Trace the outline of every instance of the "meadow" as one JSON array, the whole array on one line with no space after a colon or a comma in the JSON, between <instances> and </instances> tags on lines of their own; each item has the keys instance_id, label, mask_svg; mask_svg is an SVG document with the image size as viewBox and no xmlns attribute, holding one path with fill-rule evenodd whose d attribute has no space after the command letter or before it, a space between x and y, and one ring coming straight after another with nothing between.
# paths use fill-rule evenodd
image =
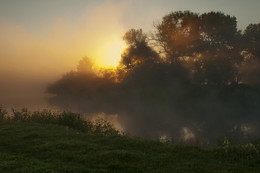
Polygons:
<instances>
[{"instance_id":1,"label":"meadow","mask_svg":"<svg viewBox=\"0 0 260 173\"><path fill-rule=\"evenodd\" d=\"M76 173L99 172L120 172L124 173L131 172L160 172L165 173L169 172L184 173L191 172L204 173L255 173L260 172L260 142L256 140L249 141L243 144L235 143L228 139L223 140L219 145L213 147L201 146L195 146L175 144L168 141L162 141L130 136L121 133L114 129L112 125L101 119L93 122L84 118L79 114L68 112L54 112L46 110L34 112L30 112L26 109L18 110L14 110L9 114L2 107L0 110L0 172L17 173Z\"/></svg>"}]
</instances>

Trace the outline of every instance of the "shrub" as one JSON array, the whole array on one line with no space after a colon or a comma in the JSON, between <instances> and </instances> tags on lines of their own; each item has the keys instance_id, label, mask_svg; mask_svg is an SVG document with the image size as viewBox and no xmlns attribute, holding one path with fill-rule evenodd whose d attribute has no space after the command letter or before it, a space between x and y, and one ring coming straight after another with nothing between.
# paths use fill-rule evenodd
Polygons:
<instances>
[{"instance_id":1,"label":"shrub","mask_svg":"<svg viewBox=\"0 0 260 173\"><path fill-rule=\"evenodd\" d=\"M0 104L0 121L4 121L2 120L6 119L7 112L6 109L4 109Z\"/></svg>"},{"instance_id":2,"label":"shrub","mask_svg":"<svg viewBox=\"0 0 260 173\"><path fill-rule=\"evenodd\" d=\"M250 140L245 143L237 142L239 141L233 142L231 139L225 138L222 143L222 144L219 145L220 150L224 151L224 152L227 156L235 159L237 158L252 159L259 157L260 151L260 140L258 139Z\"/></svg>"},{"instance_id":3,"label":"shrub","mask_svg":"<svg viewBox=\"0 0 260 173\"><path fill-rule=\"evenodd\" d=\"M114 135L119 134L119 132L108 122L101 118L99 118L95 120L93 124L93 129L92 129L94 133L99 134Z\"/></svg>"},{"instance_id":4,"label":"shrub","mask_svg":"<svg viewBox=\"0 0 260 173\"><path fill-rule=\"evenodd\" d=\"M65 111L61 112L56 112L49 110L43 109L45 110L31 112L27 110L29 109L24 108L20 110L12 109L12 114L8 115L7 111L2 107L0 107L0 121L5 120L9 120L9 122L33 122L43 124L54 124L68 127L76 130L79 131L90 133L105 135L118 135L119 133L110 123L100 118L93 122L84 118L81 114L70 112Z\"/></svg>"},{"instance_id":5,"label":"shrub","mask_svg":"<svg viewBox=\"0 0 260 173\"><path fill-rule=\"evenodd\" d=\"M20 122L24 122L29 120L30 119L29 115L30 117L28 110L25 108L21 109L20 111L18 110L12 109L12 111L13 117L12 115L11 120Z\"/></svg>"},{"instance_id":6,"label":"shrub","mask_svg":"<svg viewBox=\"0 0 260 173\"><path fill-rule=\"evenodd\" d=\"M65 126L72 128L76 130L83 131L87 132L92 130L93 128L93 123L89 121L84 119L80 114L69 112L63 112L57 115L57 124Z\"/></svg>"}]
</instances>

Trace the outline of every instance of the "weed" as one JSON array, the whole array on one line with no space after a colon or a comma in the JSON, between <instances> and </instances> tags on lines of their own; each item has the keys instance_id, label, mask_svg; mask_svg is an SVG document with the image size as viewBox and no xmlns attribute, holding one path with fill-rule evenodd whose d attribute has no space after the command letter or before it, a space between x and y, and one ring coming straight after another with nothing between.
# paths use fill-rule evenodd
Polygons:
<instances>
[{"instance_id":1,"label":"weed","mask_svg":"<svg viewBox=\"0 0 260 173\"><path fill-rule=\"evenodd\" d=\"M3 121L7 120L10 122L33 122L43 124L54 124L71 128L75 130L83 132L99 134L108 135L118 135L119 133L111 124L103 119L100 118L93 122L87 119L80 114L66 111L56 112L49 110L43 109L45 110L30 112L28 109L24 108L19 110L13 109L11 111L11 115L8 115L7 110L2 107L0 107L0 121Z\"/></svg>"}]
</instances>

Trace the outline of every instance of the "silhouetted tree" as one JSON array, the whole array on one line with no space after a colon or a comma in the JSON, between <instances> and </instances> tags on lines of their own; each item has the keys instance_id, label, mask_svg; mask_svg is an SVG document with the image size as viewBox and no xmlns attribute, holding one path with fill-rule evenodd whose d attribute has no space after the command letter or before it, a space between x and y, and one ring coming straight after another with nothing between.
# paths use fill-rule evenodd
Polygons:
<instances>
[{"instance_id":1,"label":"silhouetted tree","mask_svg":"<svg viewBox=\"0 0 260 173\"><path fill-rule=\"evenodd\" d=\"M194 52L198 51L198 47L200 39L200 20L198 14L187 11L183 12L179 11L177 12L171 13L163 17L163 19L161 23L155 26L156 28L156 32L153 36L157 46L161 49L165 56L167 60L171 63L178 62L179 58L187 56L192 56Z\"/></svg>"},{"instance_id":2,"label":"silhouetted tree","mask_svg":"<svg viewBox=\"0 0 260 173\"><path fill-rule=\"evenodd\" d=\"M159 57L157 53L148 45L147 36L143 33L142 29L137 30L133 29L132 29L127 32L126 33L123 38L127 44L128 47L125 49L122 55L120 64L121 63L127 70L132 70L137 66L144 63L154 63Z\"/></svg>"},{"instance_id":3,"label":"silhouetted tree","mask_svg":"<svg viewBox=\"0 0 260 173\"><path fill-rule=\"evenodd\" d=\"M167 60L171 63L185 63L190 69L193 76L193 81L202 84L226 84L235 82L239 82L239 74L237 71L237 66L243 60L238 47L238 43L241 39L241 35L236 26L236 18L219 12L215 12L205 13L201 15L187 11L184 12L175 12L165 16L160 24L156 25L157 30L153 37L156 44L163 50Z\"/></svg>"},{"instance_id":4,"label":"silhouetted tree","mask_svg":"<svg viewBox=\"0 0 260 173\"><path fill-rule=\"evenodd\" d=\"M208 50L212 44L213 45L216 46L212 48L219 47L228 46L232 47L237 41L236 37L238 36L237 23L236 18L228 15L226 15L220 12L208 12L210 13L205 13L200 16L201 23L200 32L201 38L205 43L209 43L207 44L210 45L203 50Z\"/></svg>"},{"instance_id":5,"label":"silhouetted tree","mask_svg":"<svg viewBox=\"0 0 260 173\"><path fill-rule=\"evenodd\" d=\"M93 73L93 63L89 57L83 57L79 62L77 68L77 72L82 73Z\"/></svg>"},{"instance_id":6,"label":"silhouetted tree","mask_svg":"<svg viewBox=\"0 0 260 173\"><path fill-rule=\"evenodd\" d=\"M150 46L146 35L141 30L137 30L131 29L125 34L124 39L127 43L128 47L122 55L121 64L124 67L126 71L124 80L121 81L129 85L135 85L141 87L148 86L157 87L161 86L178 84L183 83L187 83L189 80L189 75L187 69L181 64L173 63L169 63L169 61L165 61L163 57L160 57L158 53Z\"/></svg>"},{"instance_id":7,"label":"silhouetted tree","mask_svg":"<svg viewBox=\"0 0 260 173\"><path fill-rule=\"evenodd\" d=\"M244 33L244 35L246 43L246 47L251 54L258 58L260 58L260 23L258 24L250 24L246 29Z\"/></svg>"},{"instance_id":8,"label":"silhouetted tree","mask_svg":"<svg viewBox=\"0 0 260 173\"><path fill-rule=\"evenodd\" d=\"M259 79L260 73L260 23L258 24L250 24L246 29L243 36L244 36L244 44L243 42L244 47L243 48L244 62L241 67L242 79L244 83L254 85L260 85L260 77Z\"/></svg>"},{"instance_id":9,"label":"silhouetted tree","mask_svg":"<svg viewBox=\"0 0 260 173\"><path fill-rule=\"evenodd\" d=\"M48 100L50 104L56 105L60 107L83 111L94 112L99 112L100 108L106 111L111 111L110 105L105 102L114 103L117 101L114 94L117 87L115 72L107 70L102 70L95 72L93 70L93 65L90 59L84 56L79 62L77 67L77 71L72 71L65 74L58 80L53 83L49 85L46 92L54 96ZM115 97L111 99L111 93Z\"/></svg>"}]
</instances>

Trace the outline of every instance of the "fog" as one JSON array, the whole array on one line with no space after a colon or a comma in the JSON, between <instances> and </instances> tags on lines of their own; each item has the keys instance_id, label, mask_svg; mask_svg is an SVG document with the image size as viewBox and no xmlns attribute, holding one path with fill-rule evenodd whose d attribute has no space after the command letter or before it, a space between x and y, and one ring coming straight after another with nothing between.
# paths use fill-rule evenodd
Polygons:
<instances>
[{"instance_id":1,"label":"fog","mask_svg":"<svg viewBox=\"0 0 260 173\"><path fill-rule=\"evenodd\" d=\"M127 134L152 138L169 138L177 142L199 143L206 144L214 144L220 139L231 137L242 141L260 135L259 125L260 99L257 58L259 57L256 39L259 32L259 24L251 25L242 33L237 30L236 18L219 12L214 12L198 14L187 11L183 12L178 11L165 16L160 24L154 28L158 31L149 36L140 29L130 29L123 37L127 44L127 48L122 54L120 63L117 69L93 71L91 63L86 57L81 60L76 70L69 72L48 86L47 93L53 94L48 100L50 105L92 115L101 114L108 118L113 116L113 121L120 125ZM154 50L153 45L158 46Z\"/></svg>"},{"instance_id":2,"label":"fog","mask_svg":"<svg viewBox=\"0 0 260 173\"><path fill-rule=\"evenodd\" d=\"M125 30L120 22L122 14L122 6L111 3L103 3L87 11L75 21L54 18L50 24L44 26L37 32L33 32L24 26L0 18L0 79L1 83L0 88L0 103L9 107L17 106L22 107L26 106L33 107L45 107L46 105L44 90L48 84L57 79L63 74L76 68L78 62L82 57L87 56L91 57L98 65L109 65L103 52L108 48L103 46L114 40L123 42L121 38Z\"/></svg>"},{"instance_id":3,"label":"fog","mask_svg":"<svg viewBox=\"0 0 260 173\"><path fill-rule=\"evenodd\" d=\"M48 86L47 93L54 95L48 99L50 105L54 105L60 108L82 113L90 118L92 118L98 115L112 123L120 130L127 134L137 136L141 136L149 138L166 138L176 142L180 142L202 144L214 144L219 140L228 137L236 138L243 141L260 135L259 122L260 120L259 115L260 111L259 106L259 90L243 85L237 85L227 86L223 85L213 86L204 86L185 84L178 81L168 79L165 81L161 78L153 77L158 75L154 66L147 74L145 69L137 73L138 76L143 76L147 79L140 84L135 75L130 78L125 78L123 82L118 83L114 81L113 75L102 75L89 71L77 71L69 72L57 81ZM167 66L158 64L164 66L163 72L167 72ZM169 80L170 84L165 84Z\"/></svg>"},{"instance_id":4,"label":"fog","mask_svg":"<svg viewBox=\"0 0 260 173\"><path fill-rule=\"evenodd\" d=\"M209 144L216 143L218 139L230 136L243 140L260 134L259 124L260 120L259 61L258 41L259 24L251 25L243 32L238 30L236 18L219 12L214 12L199 14L187 11L183 12L178 11L165 16L155 27L155 31L151 33L146 33L141 29L131 29L127 33L122 21L123 6L109 3L105 3L88 11L76 21L71 22L63 19L55 19L50 25L45 27L38 33L32 33L22 26L0 19L0 82L0 104L10 108L19 108L26 107L32 110L46 108L73 111L81 113L89 118L94 119L99 116L113 123L117 129L121 130L130 135L152 138L168 138L177 142L185 142ZM112 54L108 50L116 43L119 56L110 59ZM126 32L124 39L126 48L120 52L118 42ZM115 68L101 68L113 64L116 60L120 64Z\"/></svg>"}]
</instances>

